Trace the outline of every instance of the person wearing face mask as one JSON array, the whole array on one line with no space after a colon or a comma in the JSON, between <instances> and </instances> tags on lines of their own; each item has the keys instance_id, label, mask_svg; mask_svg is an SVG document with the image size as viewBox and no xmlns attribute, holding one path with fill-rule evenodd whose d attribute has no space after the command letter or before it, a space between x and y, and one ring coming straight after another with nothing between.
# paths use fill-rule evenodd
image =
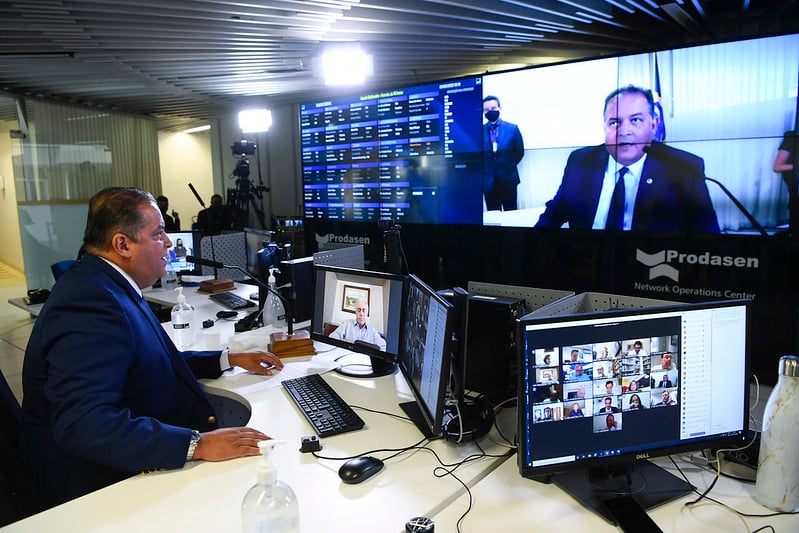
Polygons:
<instances>
[{"instance_id":1,"label":"person wearing face mask","mask_svg":"<svg viewBox=\"0 0 799 533\"><path fill-rule=\"evenodd\" d=\"M558 228L567 222L571 228L693 233L719 233L719 225L704 179L704 162L700 157L653 140L658 124L651 90L629 85L611 92L605 100L604 115L605 144L578 149L570 154L559 189L538 220L536 227Z\"/></svg>"},{"instance_id":2,"label":"person wearing face mask","mask_svg":"<svg viewBox=\"0 0 799 533\"><path fill-rule=\"evenodd\" d=\"M524 142L520 131L517 125L500 119L500 102L497 96L486 96L483 100L483 110L486 121L483 128L484 176L483 180L485 204L488 211L499 210L517 210L517 189L520 179L517 166L524 155Z\"/></svg>"}]
</instances>

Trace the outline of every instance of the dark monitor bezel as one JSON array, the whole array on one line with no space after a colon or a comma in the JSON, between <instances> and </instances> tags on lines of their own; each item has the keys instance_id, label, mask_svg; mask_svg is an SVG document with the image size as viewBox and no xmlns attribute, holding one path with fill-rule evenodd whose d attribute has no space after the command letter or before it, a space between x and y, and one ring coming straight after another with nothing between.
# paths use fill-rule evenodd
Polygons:
<instances>
[{"instance_id":1,"label":"dark monitor bezel","mask_svg":"<svg viewBox=\"0 0 799 533\"><path fill-rule=\"evenodd\" d=\"M177 238L182 235L190 234L192 239L192 246L193 250L187 255L192 255L196 257L201 257L201 244L202 232L190 230L186 231L180 230L182 231L165 232L172 243L172 249L174 249ZM202 275L202 267L195 263L188 263L188 268L174 271L178 275Z\"/></svg>"},{"instance_id":2,"label":"dark monitor bezel","mask_svg":"<svg viewBox=\"0 0 799 533\"><path fill-rule=\"evenodd\" d=\"M407 279L407 286L404 294L402 327L400 333L399 358L399 367L402 374L411 391L426 426L426 435L437 436L442 434L451 370L452 335L454 316L454 306L417 276L410 274ZM413 327L408 318L408 302L411 297L410 289L414 286L419 289L432 300L444 307L446 314L446 321L439 373L438 389L435 394L436 404L433 412L427 403L411 371L408 367L408 358L407 347L404 342L407 329ZM416 420L417 426L420 421Z\"/></svg>"},{"instance_id":3,"label":"dark monitor bezel","mask_svg":"<svg viewBox=\"0 0 799 533\"><path fill-rule=\"evenodd\" d=\"M400 306L396 311L397 317L401 322L406 288L406 276L382 272L314 264L313 289L314 305L311 320L310 336L312 340L347 349L353 352L367 355L391 363L397 363L399 356L399 337L396 343L397 348L393 352L389 351L390 344L388 342L386 351L373 348L368 345L329 337L323 334L324 326L324 300L320 300L319 289L320 277L328 273L348 275L366 278L375 278L392 282L399 282L402 286L402 292ZM401 328L397 328L397 335L400 335Z\"/></svg>"},{"instance_id":4,"label":"dark monitor bezel","mask_svg":"<svg viewBox=\"0 0 799 533\"><path fill-rule=\"evenodd\" d=\"M750 300L738 299L734 300L680 304L640 309L629 309L544 317L524 317L517 322L518 397L518 408L517 419L519 431L518 467L521 475L526 478L541 479L547 476L566 472L616 466L623 464L635 464L652 458L690 451L709 448L736 447L744 445L749 436L749 361L750 345L749 326ZM649 449L631 452L587 458L554 464L533 466L528 464L528 455L525 443L529 440L525 417L525 407L528 401L524 383L525 347L524 331L526 326L553 323L576 322L593 319L606 319L611 321L615 317L627 317L641 315L653 316L708 309L718 309L744 306L746 326L744 354L744 383L741 430L732 435L715 434L704 438L698 437L684 442L672 443L657 443ZM554 423L568 423L567 420Z\"/></svg>"},{"instance_id":5,"label":"dark monitor bezel","mask_svg":"<svg viewBox=\"0 0 799 533\"><path fill-rule=\"evenodd\" d=\"M264 274L261 270L259 254L258 253L263 247L262 245L256 250L252 250L249 243L248 238L249 235L256 235L268 237L267 241L272 242L273 232L269 230L247 227L243 228L245 248L245 269L252 275L264 281L267 279L262 279ZM256 253L254 258L250 256L251 252Z\"/></svg>"}]
</instances>

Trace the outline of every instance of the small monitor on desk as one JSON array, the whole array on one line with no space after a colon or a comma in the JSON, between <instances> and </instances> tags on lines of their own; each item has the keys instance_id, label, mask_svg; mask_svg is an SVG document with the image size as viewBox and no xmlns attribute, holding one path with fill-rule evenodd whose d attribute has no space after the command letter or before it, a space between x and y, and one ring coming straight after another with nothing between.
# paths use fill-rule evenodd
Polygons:
<instances>
[{"instance_id":1,"label":"small monitor on desk","mask_svg":"<svg viewBox=\"0 0 799 533\"><path fill-rule=\"evenodd\" d=\"M201 267L186 260L187 255L200 256L200 236L199 232L189 232L169 232L167 235L172 243L172 248L169 249L169 253L170 263L176 274L181 275L185 274L192 275L199 275L201 272Z\"/></svg>"},{"instance_id":2,"label":"small monitor on desk","mask_svg":"<svg viewBox=\"0 0 799 533\"><path fill-rule=\"evenodd\" d=\"M404 276L386 273L321 265L315 265L314 294L314 305L311 326L312 339L371 356L371 364L348 364L344 359L338 371L348 375L371 377L393 372L398 356L404 285Z\"/></svg>"},{"instance_id":3,"label":"small monitor on desk","mask_svg":"<svg viewBox=\"0 0 799 533\"><path fill-rule=\"evenodd\" d=\"M427 438L441 435L449 382L453 320L452 305L417 277L411 274L408 279L408 286L405 298L399 352L399 367L410 386L416 401L400 404L403 409Z\"/></svg>"},{"instance_id":4,"label":"small monitor on desk","mask_svg":"<svg viewBox=\"0 0 799 533\"><path fill-rule=\"evenodd\" d=\"M691 486L646 460L653 457L706 448L743 446L748 432L747 302L738 300L674 306L521 319L519 327L520 384L518 395L519 429L519 469L524 478L550 479L587 506L611 520L602 502L609 493L627 493L644 509L683 495ZM555 381L540 381L546 371ZM597 370L607 368L600 377Z\"/></svg>"}]
</instances>

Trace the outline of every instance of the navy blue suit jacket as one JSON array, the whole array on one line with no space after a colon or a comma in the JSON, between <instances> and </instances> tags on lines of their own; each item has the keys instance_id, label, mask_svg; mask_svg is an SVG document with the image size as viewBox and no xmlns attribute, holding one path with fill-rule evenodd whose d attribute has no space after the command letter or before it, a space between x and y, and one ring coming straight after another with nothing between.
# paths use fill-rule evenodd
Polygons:
<instances>
[{"instance_id":1,"label":"navy blue suit jacket","mask_svg":"<svg viewBox=\"0 0 799 533\"><path fill-rule=\"evenodd\" d=\"M517 166L524 155L524 147L522 135L517 125L504 121L500 119L497 134L497 149L494 153L489 134L490 123L483 124L484 179L484 193L493 190L495 180L515 184L521 183Z\"/></svg>"},{"instance_id":2,"label":"navy blue suit jacket","mask_svg":"<svg viewBox=\"0 0 799 533\"><path fill-rule=\"evenodd\" d=\"M179 352L148 306L122 275L100 258L87 254L59 279L36 321L26 350L23 369L23 425L20 449L37 475L37 480L51 504L56 504L95 490L142 471L180 468L184 465L192 428L205 432L217 427L213 408L195 377L215 377L221 374L218 351L200 352Z\"/></svg>"},{"instance_id":3,"label":"navy blue suit jacket","mask_svg":"<svg viewBox=\"0 0 799 533\"><path fill-rule=\"evenodd\" d=\"M635 203L631 229L660 232L707 233L719 233L719 227L715 212L704 179L704 161L693 154L654 142L647 150L647 157L643 168ZM546 208L535 227L560 227L568 221L570 228L591 229L595 216L609 155L605 144L576 150L569 155L562 182L554 198L546 203Z\"/></svg>"}]
</instances>

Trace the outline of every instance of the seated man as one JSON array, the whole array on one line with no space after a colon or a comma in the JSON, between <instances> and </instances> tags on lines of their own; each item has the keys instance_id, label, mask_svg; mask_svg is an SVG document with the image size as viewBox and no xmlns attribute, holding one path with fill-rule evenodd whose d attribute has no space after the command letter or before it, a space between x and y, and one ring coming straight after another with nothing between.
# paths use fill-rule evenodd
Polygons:
<instances>
[{"instance_id":1,"label":"seated man","mask_svg":"<svg viewBox=\"0 0 799 533\"><path fill-rule=\"evenodd\" d=\"M377 346L379 350L385 351L387 345L386 341L377 330L366 322L368 314L368 304L363 300L359 300L356 304L356 318L347 320L331 333L330 337L353 342L360 340Z\"/></svg>"}]
</instances>

